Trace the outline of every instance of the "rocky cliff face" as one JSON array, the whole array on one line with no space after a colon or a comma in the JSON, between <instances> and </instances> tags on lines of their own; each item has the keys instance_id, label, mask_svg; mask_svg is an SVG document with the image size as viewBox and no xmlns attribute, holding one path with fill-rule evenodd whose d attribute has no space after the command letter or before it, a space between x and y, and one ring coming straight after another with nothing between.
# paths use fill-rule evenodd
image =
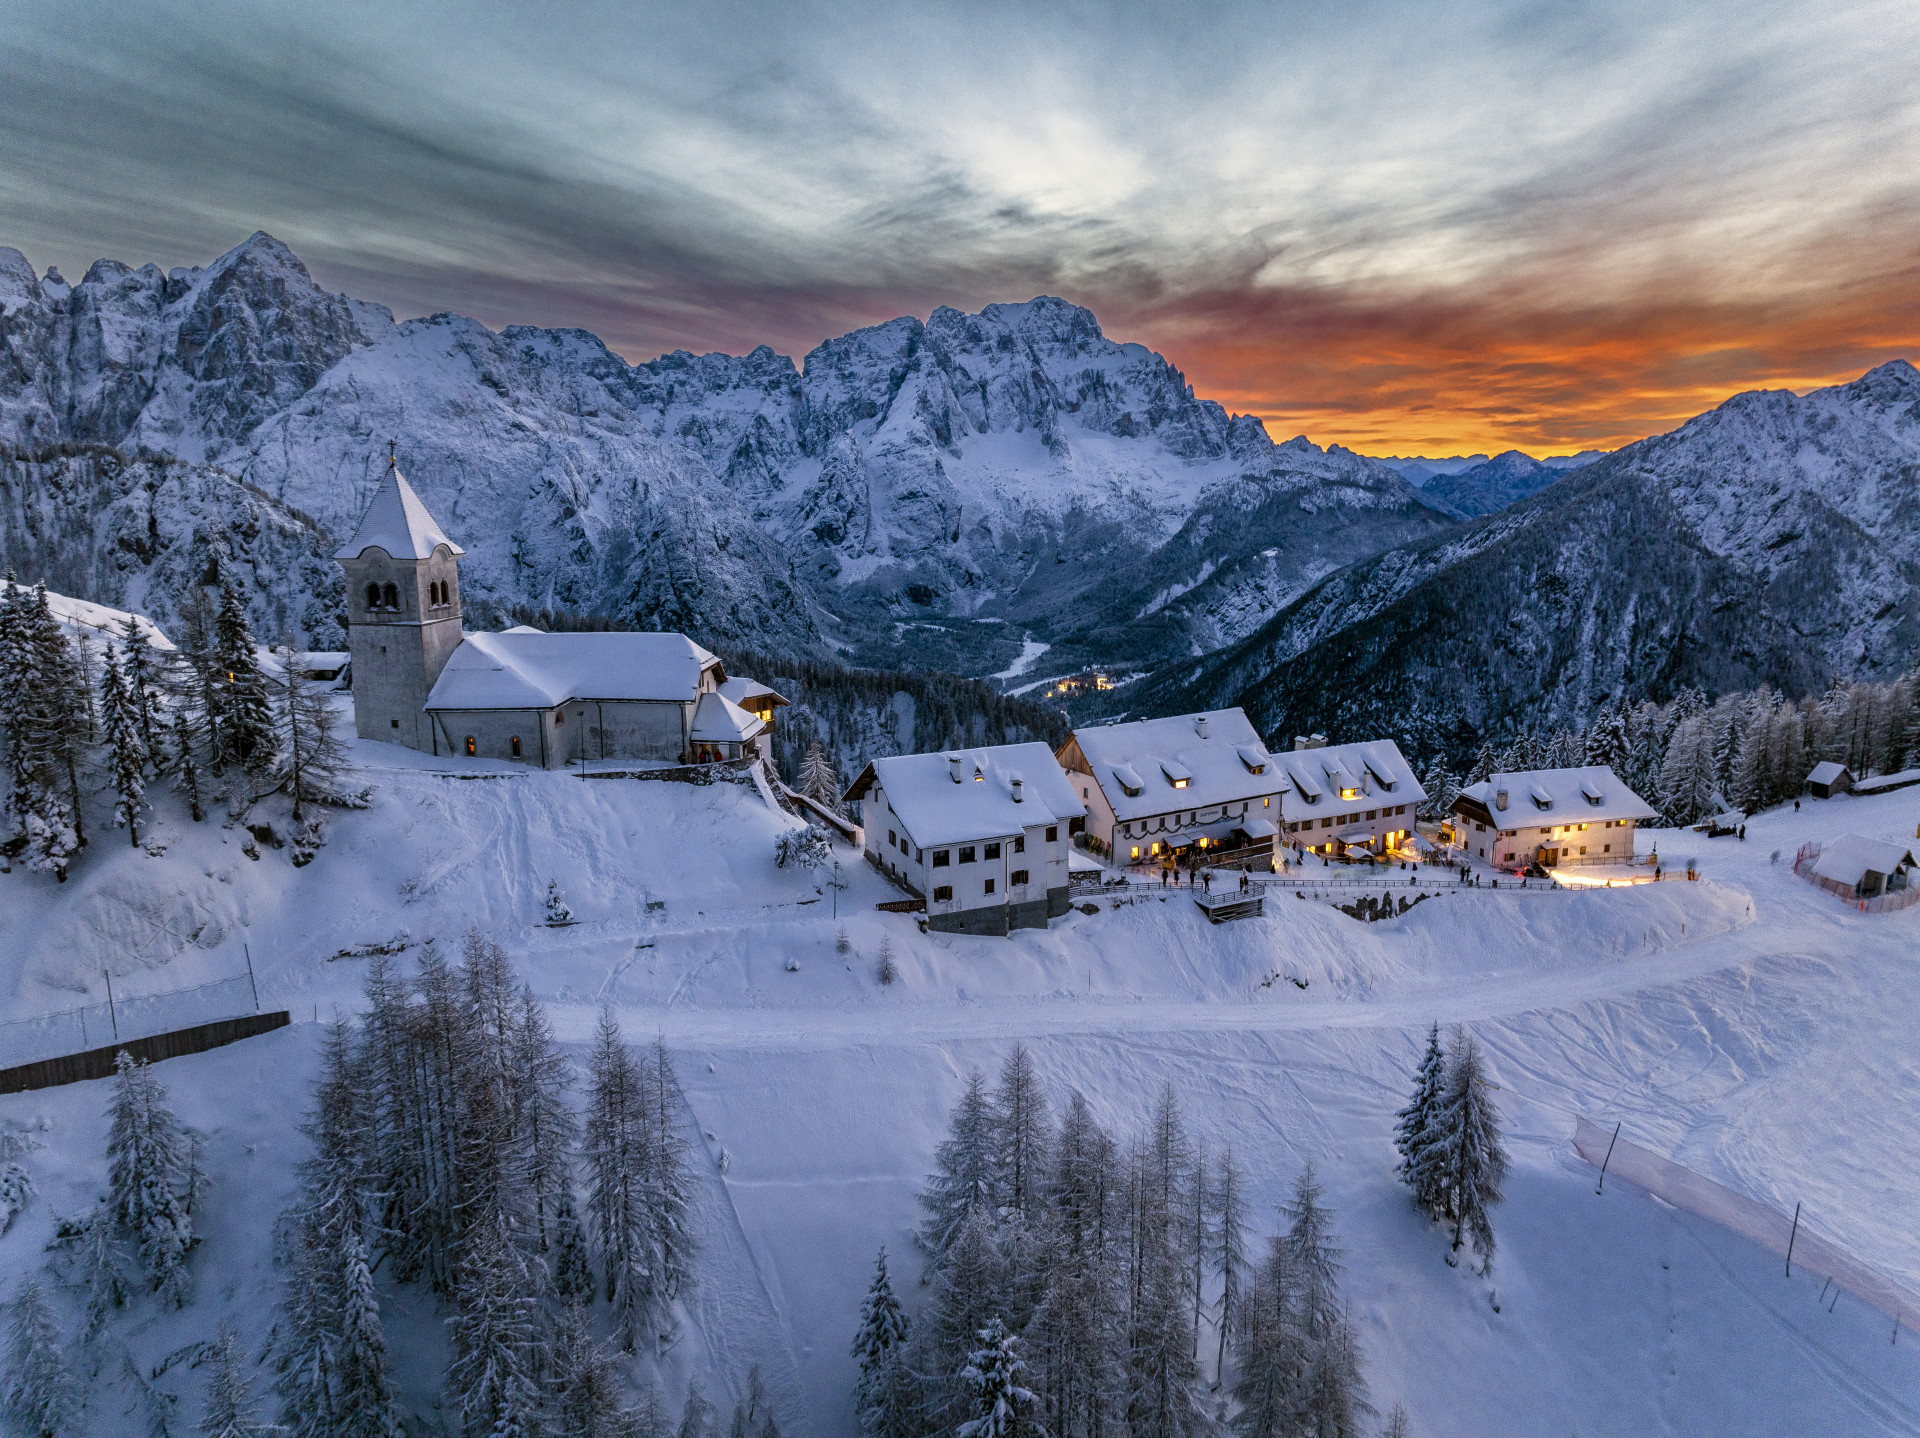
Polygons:
<instances>
[{"instance_id":1,"label":"rocky cliff face","mask_svg":"<svg viewBox=\"0 0 1920 1438\"><path fill-rule=\"evenodd\" d=\"M798 364L763 347L743 357L678 353L631 366L586 332L486 328L449 314L395 324L386 310L323 291L285 246L261 233L204 269L135 269L101 260L78 285L36 275L16 251L0 251L0 439L24 452L82 443L214 464L334 534L350 531L394 442L411 481L469 551L465 592L472 601L560 606L689 629L713 641L990 672L1031 633L1060 643L1115 604L1155 624L1116 637L1140 658L1243 634L1329 566L1446 523L1383 467L1295 445L1276 449L1258 423L1196 397L1180 372L1148 349L1106 340L1092 314L1055 298L895 320L824 342Z\"/></svg>"},{"instance_id":2,"label":"rocky cliff face","mask_svg":"<svg viewBox=\"0 0 1920 1438\"><path fill-rule=\"evenodd\" d=\"M1896 360L1851 383L1798 397L1781 391L1740 395L1677 430L1619 451L1518 505L1434 540L1388 549L1330 576L1266 625L1195 673L1191 664L1154 681L1127 702L1158 708L1244 702L1269 734L1390 732L1422 751L1459 747L1522 722L1582 720L1609 695L1664 698L1685 684L1715 692L1767 682L1799 694L1835 675L1886 676L1912 666L1920 644L1920 372Z\"/></svg>"}]
</instances>

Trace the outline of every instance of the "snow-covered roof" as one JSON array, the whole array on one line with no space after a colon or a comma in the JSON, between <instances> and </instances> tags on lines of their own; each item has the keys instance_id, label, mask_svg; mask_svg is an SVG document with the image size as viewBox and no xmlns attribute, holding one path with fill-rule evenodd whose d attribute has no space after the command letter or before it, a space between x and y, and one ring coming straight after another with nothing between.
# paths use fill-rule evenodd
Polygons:
<instances>
[{"instance_id":1,"label":"snow-covered roof","mask_svg":"<svg viewBox=\"0 0 1920 1438\"><path fill-rule=\"evenodd\" d=\"M1372 806L1418 804L1428 796L1393 740L1377 740L1282 751L1274 756L1279 769L1295 794L1285 802L1290 816L1320 815L1338 811L1350 805Z\"/></svg>"},{"instance_id":2,"label":"snow-covered roof","mask_svg":"<svg viewBox=\"0 0 1920 1438\"><path fill-rule=\"evenodd\" d=\"M49 590L46 595L49 612L68 634L76 637L83 635L95 640L110 639L119 644L124 642L126 621L132 619L149 644L157 650L172 651L176 646L151 619L145 616L58 594Z\"/></svg>"},{"instance_id":3,"label":"snow-covered roof","mask_svg":"<svg viewBox=\"0 0 1920 1438\"><path fill-rule=\"evenodd\" d=\"M1455 805L1465 799L1485 809L1501 827L1528 828L1583 822L1642 820L1657 817L1657 812L1626 785L1606 766L1584 766L1564 769L1496 773L1480 783L1461 789ZM1507 796L1507 808L1500 809L1497 798L1503 790Z\"/></svg>"},{"instance_id":4,"label":"snow-covered roof","mask_svg":"<svg viewBox=\"0 0 1920 1438\"><path fill-rule=\"evenodd\" d=\"M438 546L445 544L456 557L465 551L447 536L392 461L352 539L335 553L335 559L356 559L368 549L378 547L394 558L423 559L430 557Z\"/></svg>"},{"instance_id":5,"label":"snow-covered roof","mask_svg":"<svg viewBox=\"0 0 1920 1438\"><path fill-rule=\"evenodd\" d=\"M1845 834L1825 844L1813 868L1816 876L1858 888L1870 871L1887 877L1903 865L1912 866L1915 862L1910 850L1901 844L1854 834Z\"/></svg>"},{"instance_id":6,"label":"snow-covered roof","mask_svg":"<svg viewBox=\"0 0 1920 1438\"><path fill-rule=\"evenodd\" d=\"M1053 823L1086 815L1086 810L1046 743L1026 743L881 758L871 761L847 792L847 799L860 799L877 783L914 843L919 847L1014 835L1030 825ZM1014 798L1016 779L1020 780L1021 799Z\"/></svg>"},{"instance_id":7,"label":"snow-covered roof","mask_svg":"<svg viewBox=\"0 0 1920 1438\"><path fill-rule=\"evenodd\" d=\"M1121 822L1189 808L1201 808L1280 793L1287 785L1243 711L1237 707L1204 713L1076 729L1071 740Z\"/></svg>"},{"instance_id":8,"label":"snow-covered roof","mask_svg":"<svg viewBox=\"0 0 1920 1438\"><path fill-rule=\"evenodd\" d=\"M1814 766L1807 776L1807 783L1814 784L1830 785L1849 773L1844 765L1834 761L1822 761Z\"/></svg>"},{"instance_id":9,"label":"snow-covered roof","mask_svg":"<svg viewBox=\"0 0 1920 1438\"><path fill-rule=\"evenodd\" d=\"M743 742L754 738L767 728L765 721L741 708L721 693L711 691L701 695L695 711L690 738L696 742Z\"/></svg>"},{"instance_id":10,"label":"snow-covered roof","mask_svg":"<svg viewBox=\"0 0 1920 1438\"><path fill-rule=\"evenodd\" d=\"M749 701L770 701L773 707L787 706L790 701L758 680L743 676L734 676L719 687L719 692L734 704L749 708Z\"/></svg>"},{"instance_id":11,"label":"snow-covered roof","mask_svg":"<svg viewBox=\"0 0 1920 1438\"><path fill-rule=\"evenodd\" d=\"M550 707L572 699L643 700L693 703L699 698L702 672L720 662L715 656L680 633L588 632L547 633L523 628L500 633L470 633L451 656L426 701L428 710L476 710Z\"/></svg>"}]
</instances>

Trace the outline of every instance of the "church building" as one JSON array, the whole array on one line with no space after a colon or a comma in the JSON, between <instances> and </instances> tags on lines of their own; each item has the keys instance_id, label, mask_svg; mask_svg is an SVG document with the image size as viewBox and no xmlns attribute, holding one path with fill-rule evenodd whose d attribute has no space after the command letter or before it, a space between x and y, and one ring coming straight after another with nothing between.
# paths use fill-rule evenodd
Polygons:
<instances>
[{"instance_id":1,"label":"church building","mask_svg":"<svg viewBox=\"0 0 1920 1438\"><path fill-rule=\"evenodd\" d=\"M682 634L622 632L548 633L523 625L497 633L466 633L462 627L458 560L464 551L446 535L390 459L387 472L354 537L334 555L347 578L352 685L358 734L431 753L517 761L552 769L583 760L629 759L695 764L760 757L775 706L788 702L762 684L725 674L720 659Z\"/></svg>"}]
</instances>

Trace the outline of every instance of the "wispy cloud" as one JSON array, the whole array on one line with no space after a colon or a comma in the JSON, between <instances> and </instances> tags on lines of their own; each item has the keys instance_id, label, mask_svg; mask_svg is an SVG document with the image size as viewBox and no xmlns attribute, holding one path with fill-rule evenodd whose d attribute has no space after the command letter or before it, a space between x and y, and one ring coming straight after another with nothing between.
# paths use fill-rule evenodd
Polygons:
<instances>
[{"instance_id":1,"label":"wispy cloud","mask_svg":"<svg viewBox=\"0 0 1920 1438\"><path fill-rule=\"evenodd\" d=\"M0 17L0 241L75 270L98 255L198 264L260 226L292 243L324 281L410 313L456 308L489 322L586 325L636 359L674 347L803 351L825 336L900 313L1056 292L1095 308L1111 332L1155 344L1208 392L1282 430L1377 447L1564 447L1634 438L1750 383L1816 383L1917 345L1915 221L1920 212L1920 12L1905 4L1394 4L931 6L891 14L849 5L396 6L351 0L301 10L229 0L125 6L24 0Z\"/></svg>"}]
</instances>

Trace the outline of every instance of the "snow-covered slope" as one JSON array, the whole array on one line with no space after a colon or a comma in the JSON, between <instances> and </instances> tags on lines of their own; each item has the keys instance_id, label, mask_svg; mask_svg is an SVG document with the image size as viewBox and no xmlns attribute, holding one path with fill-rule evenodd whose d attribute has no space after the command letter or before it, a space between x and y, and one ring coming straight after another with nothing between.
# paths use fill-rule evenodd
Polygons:
<instances>
[{"instance_id":1,"label":"snow-covered slope","mask_svg":"<svg viewBox=\"0 0 1920 1438\"><path fill-rule=\"evenodd\" d=\"M323 291L285 245L259 233L202 271L97 263L78 285L37 277L16 250L0 254L0 441L33 453L80 442L219 464L334 532L351 528L393 441L419 491L468 549L468 602L570 608L694 630L708 639L994 671L1020 651L1022 627L1064 623L1080 598L1139 568L1225 481L1271 481L1319 490L1307 502L1334 550L1349 558L1406 534L1373 535L1374 497L1351 504L1352 475L1321 487L1306 456L1277 451L1258 422L1196 397L1180 372L1147 348L1108 341L1090 312L1054 298L894 320L822 343L800 365L763 347L743 357L678 353L630 366L585 331L502 330L446 314L395 324L387 311ZM1326 565L1311 556L1297 572L1286 560L1243 593L1238 608L1261 616ZM1404 511L1416 508L1392 471L1350 455L1341 464Z\"/></svg>"},{"instance_id":2,"label":"snow-covered slope","mask_svg":"<svg viewBox=\"0 0 1920 1438\"><path fill-rule=\"evenodd\" d=\"M665 1036L686 1083L701 1172L697 1216L706 1256L683 1336L658 1367L673 1404L693 1376L726 1406L754 1361L764 1366L782 1430L802 1438L849 1432L850 1337L874 1249L886 1241L911 1305L913 1199L970 1065L996 1066L1016 1038L1027 1043L1056 1105L1076 1088L1123 1138L1138 1131L1146 1097L1171 1082L1212 1152L1230 1142L1248 1171L1257 1234L1308 1160L1327 1184L1376 1402L1406 1401L1417 1433L1464 1438L1495 1432L1909 1434L1920 1430L1920 1349L1845 1294L1828 1313L1819 1273L1783 1277L1777 1257L1609 1179L1604 1197L1567 1145L1575 1115L1624 1124L1624 1134L1781 1210L1910 1286L1920 1282L1908 1176L1920 1109L1908 1018L1920 998L1912 951L1920 913L1860 916L1768 858L1844 830L1905 836L1920 810L1911 792L1757 816L1746 843L1692 841L1705 881L1573 894L1451 892L1390 923L1366 925L1282 891L1263 919L1214 928L1180 895L1080 914L1008 940L929 935L871 906L890 892L844 848L838 897L771 862L780 819L749 788L571 779L359 745L377 791L372 809L336 816L329 845L303 870L272 849L242 858L244 832L188 823L168 801L152 832L160 858L100 838L68 886L17 873L1 879L2 1019L104 996L103 965L126 996L243 973L249 947L265 1007L292 1010L292 1028L157 1068L183 1116L207 1135L194 1305L166 1314L144 1300L109 1327L83 1430L107 1438L147 1431L126 1380L121 1347L145 1370L226 1323L264 1335L276 1286L271 1221L289 1195L322 1019L357 1008L363 964L336 951L398 932L454 940L472 923L502 938L579 1063L601 1004L611 1003L630 1037ZM1515 1155L1492 1284L1443 1263L1444 1238L1418 1224L1392 1172L1391 1130L1429 1020L1469 1023L1488 1051ZM41 1195L0 1241L3 1286L42 1265L55 1217L81 1208L102 1187L105 1083L0 1097L0 1127L40 1145L25 1156ZM443 1313L418 1290L387 1288L383 1305L412 1407L430 1407L444 1358ZM181 1364L157 1381L195 1415L204 1372ZM547 929L541 899L556 876L581 923ZM901 972L891 988L872 977L883 937ZM833 950L842 923L855 952Z\"/></svg>"}]
</instances>

